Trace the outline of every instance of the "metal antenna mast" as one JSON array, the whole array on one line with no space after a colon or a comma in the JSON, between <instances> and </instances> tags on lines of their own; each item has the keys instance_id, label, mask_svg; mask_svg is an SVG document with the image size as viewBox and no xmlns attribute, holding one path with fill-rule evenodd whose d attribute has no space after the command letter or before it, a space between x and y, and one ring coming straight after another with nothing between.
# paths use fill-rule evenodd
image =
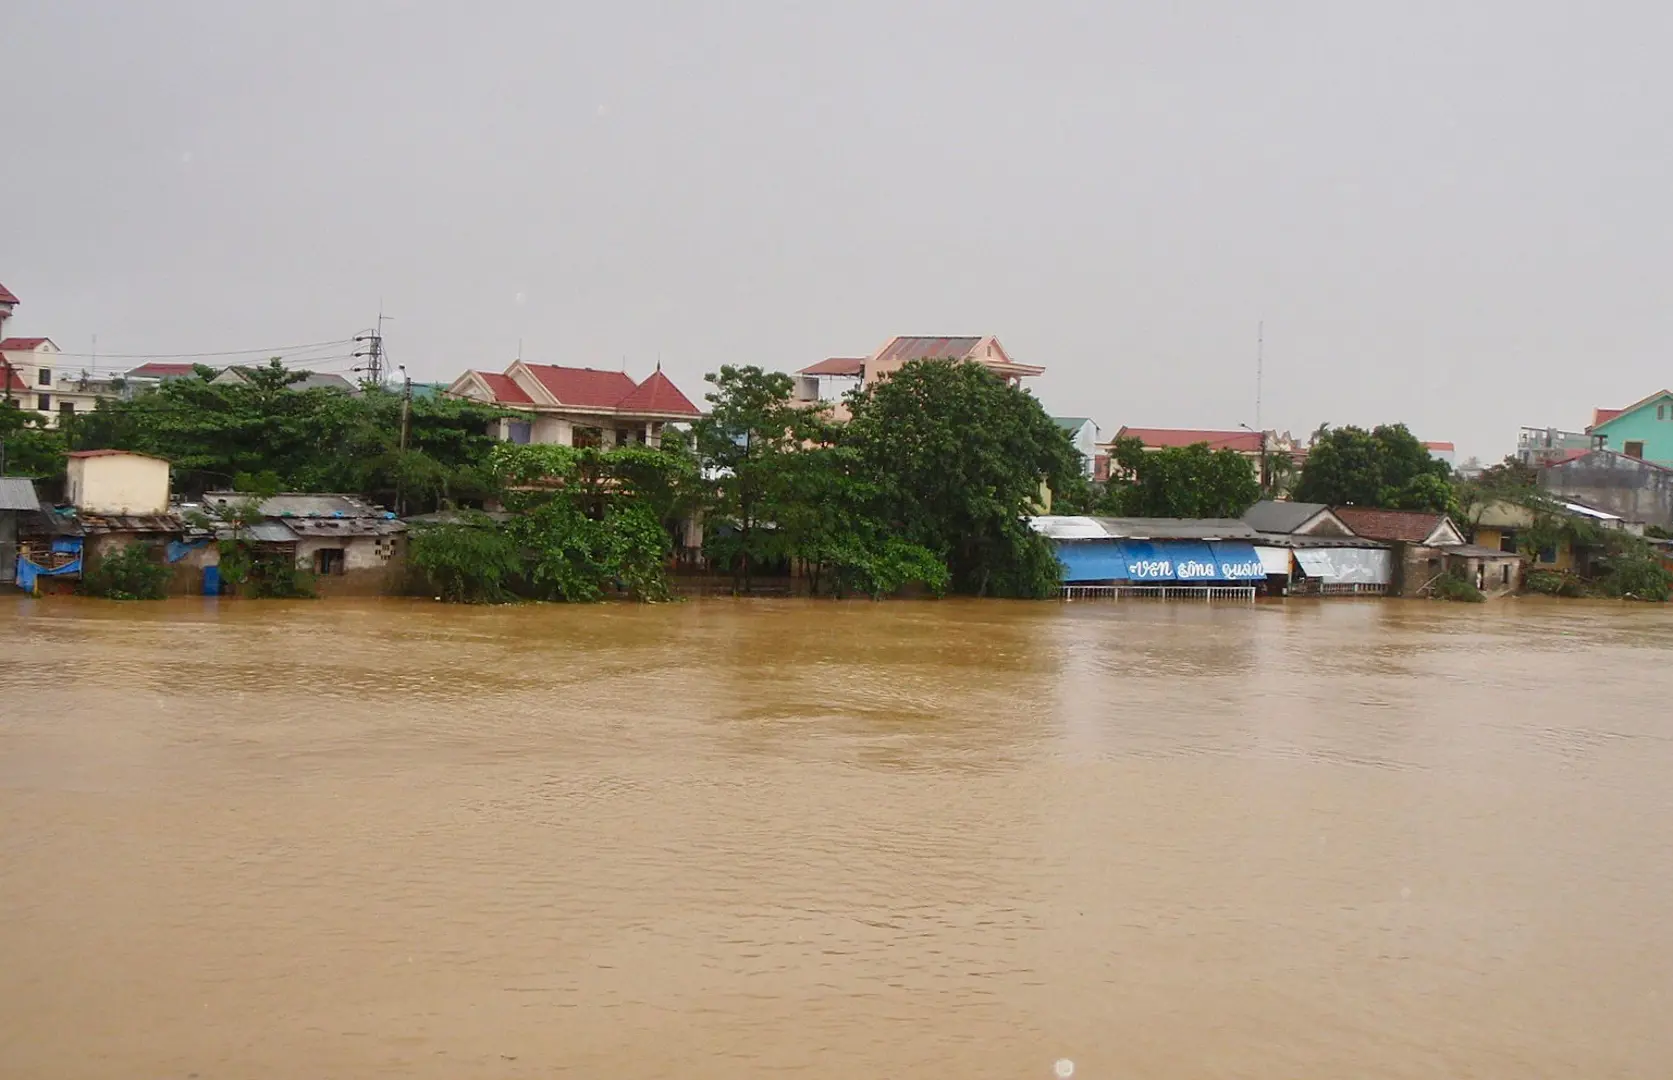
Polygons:
<instances>
[{"instance_id":1,"label":"metal antenna mast","mask_svg":"<svg viewBox=\"0 0 1673 1080\"><path fill-rule=\"evenodd\" d=\"M355 351L352 357L359 358L365 357L367 361L365 365L352 369L358 373L365 373L369 382L380 387L384 380L384 356L382 326L387 317L381 312L381 303L377 321L377 329L370 334L357 335L354 339L357 343L365 343L366 348Z\"/></svg>"}]
</instances>

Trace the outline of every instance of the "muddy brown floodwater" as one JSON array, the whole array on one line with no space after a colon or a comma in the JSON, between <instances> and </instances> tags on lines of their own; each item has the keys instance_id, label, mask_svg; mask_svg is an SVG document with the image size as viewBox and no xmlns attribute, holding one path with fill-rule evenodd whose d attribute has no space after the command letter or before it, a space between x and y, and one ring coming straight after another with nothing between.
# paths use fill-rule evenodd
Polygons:
<instances>
[{"instance_id":1,"label":"muddy brown floodwater","mask_svg":"<svg viewBox=\"0 0 1673 1080\"><path fill-rule=\"evenodd\" d=\"M1354 602L1277 605L734 602L477 610L404 602L117 604L0 599L0 1076L24 1078L580 1077L1045 1078L1066 1058L1079 1078L1662 1078L1673 1075L1673 610L1613 605Z\"/></svg>"}]
</instances>

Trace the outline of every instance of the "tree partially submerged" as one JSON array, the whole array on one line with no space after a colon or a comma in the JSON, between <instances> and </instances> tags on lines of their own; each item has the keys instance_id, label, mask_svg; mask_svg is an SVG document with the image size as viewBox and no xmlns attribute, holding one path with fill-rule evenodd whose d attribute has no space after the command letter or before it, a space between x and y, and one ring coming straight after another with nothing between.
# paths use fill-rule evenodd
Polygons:
<instances>
[{"instance_id":1,"label":"tree partially submerged","mask_svg":"<svg viewBox=\"0 0 1673 1080\"><path fill-rule=\"evenodd\" d=\"M1051 545L1029 527L1027 518L1040 510L1045 489L1072 486L1082 465L1069 436L1028 393L1007 384L978 364L912 361L884 380L848 396L852 419L840 436L843 444L852 448L863 474L876 480L875 513L886 535L924 548L945 563L952 591L977 596L1040 597L1059 584L1061 569Z\"/></svg>"}]
</instances>

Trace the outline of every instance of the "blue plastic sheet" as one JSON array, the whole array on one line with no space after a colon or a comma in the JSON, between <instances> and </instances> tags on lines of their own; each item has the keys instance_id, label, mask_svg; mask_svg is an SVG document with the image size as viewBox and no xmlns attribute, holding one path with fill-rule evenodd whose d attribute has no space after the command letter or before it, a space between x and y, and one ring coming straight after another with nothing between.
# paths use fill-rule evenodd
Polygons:
<instances>
[{"instance_id":1,"label":"blue plastic sheet","mask_svg":"<svg viewBox=\"0 0 1673 1080\"><path fill-rule=\"evenodd\" d=\"M20 556L17 560L16 583L20 589L33 593L36 588L37 579L41 577L71 576L81 574L82 562L79 558L61 567L54 569L48 569Z\"/></svg>"},{"instance_id":2,"label":"blue plastic sheet","mask_svg":"<svg viewBox=\"0 0 1673 1080\"><path fill-rule=\"evenodd\" d=\"M201 539L188 542L184 541L171 541L167 543L165 553L167 563L178 563L194 550L204 547L208 544L208 539Z\"/></svg>"}]
</instances>

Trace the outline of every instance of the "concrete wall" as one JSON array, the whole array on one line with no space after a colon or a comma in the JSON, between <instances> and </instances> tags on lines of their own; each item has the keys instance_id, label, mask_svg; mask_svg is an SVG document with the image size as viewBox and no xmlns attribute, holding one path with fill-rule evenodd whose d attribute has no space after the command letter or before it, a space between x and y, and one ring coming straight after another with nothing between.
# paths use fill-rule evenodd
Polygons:
<instances>
[{"instance_id":1,"label":"concrete wall","mask_svg":"<svg viewBox=\"0 0 1673 1080\"><path fill-rule=\"evenodd\" d=\"M318 565L318 552L327 549L341 549L345 554L341 573L319 575L315 580L316 591L322 596L364 596L399 592L405 572L406 536L398 534L384 537L304 537L297 544L297 566L305 571L314 572Z\"/></svg>"},{"instance_id":2,"label":"concrete wall","mask_svg":"<svg viewBox=\"0 0 1673 1080\"><path fill-rule=\"evenodd\" d=\"M169 464L164 460L133 454L111 454L88 457L71 457L68 461L66 483L66 499L79 510L99 514L162 514L168 511L169 483Z\"/></svg>"},{"instance_id":3,"label":"concrete wall","mask_svg":"<svg viewBox=\"0 0 1673 1080\"><path fill-rule=\"evenodd\" d=\"M1607 451L1597 451L1575 460L1543 469L1540 475L1540 486L1548 492L1618 515L1629 521L1665 527L1673 526L1673 471Z\"/></svg>"}]
</instances>

